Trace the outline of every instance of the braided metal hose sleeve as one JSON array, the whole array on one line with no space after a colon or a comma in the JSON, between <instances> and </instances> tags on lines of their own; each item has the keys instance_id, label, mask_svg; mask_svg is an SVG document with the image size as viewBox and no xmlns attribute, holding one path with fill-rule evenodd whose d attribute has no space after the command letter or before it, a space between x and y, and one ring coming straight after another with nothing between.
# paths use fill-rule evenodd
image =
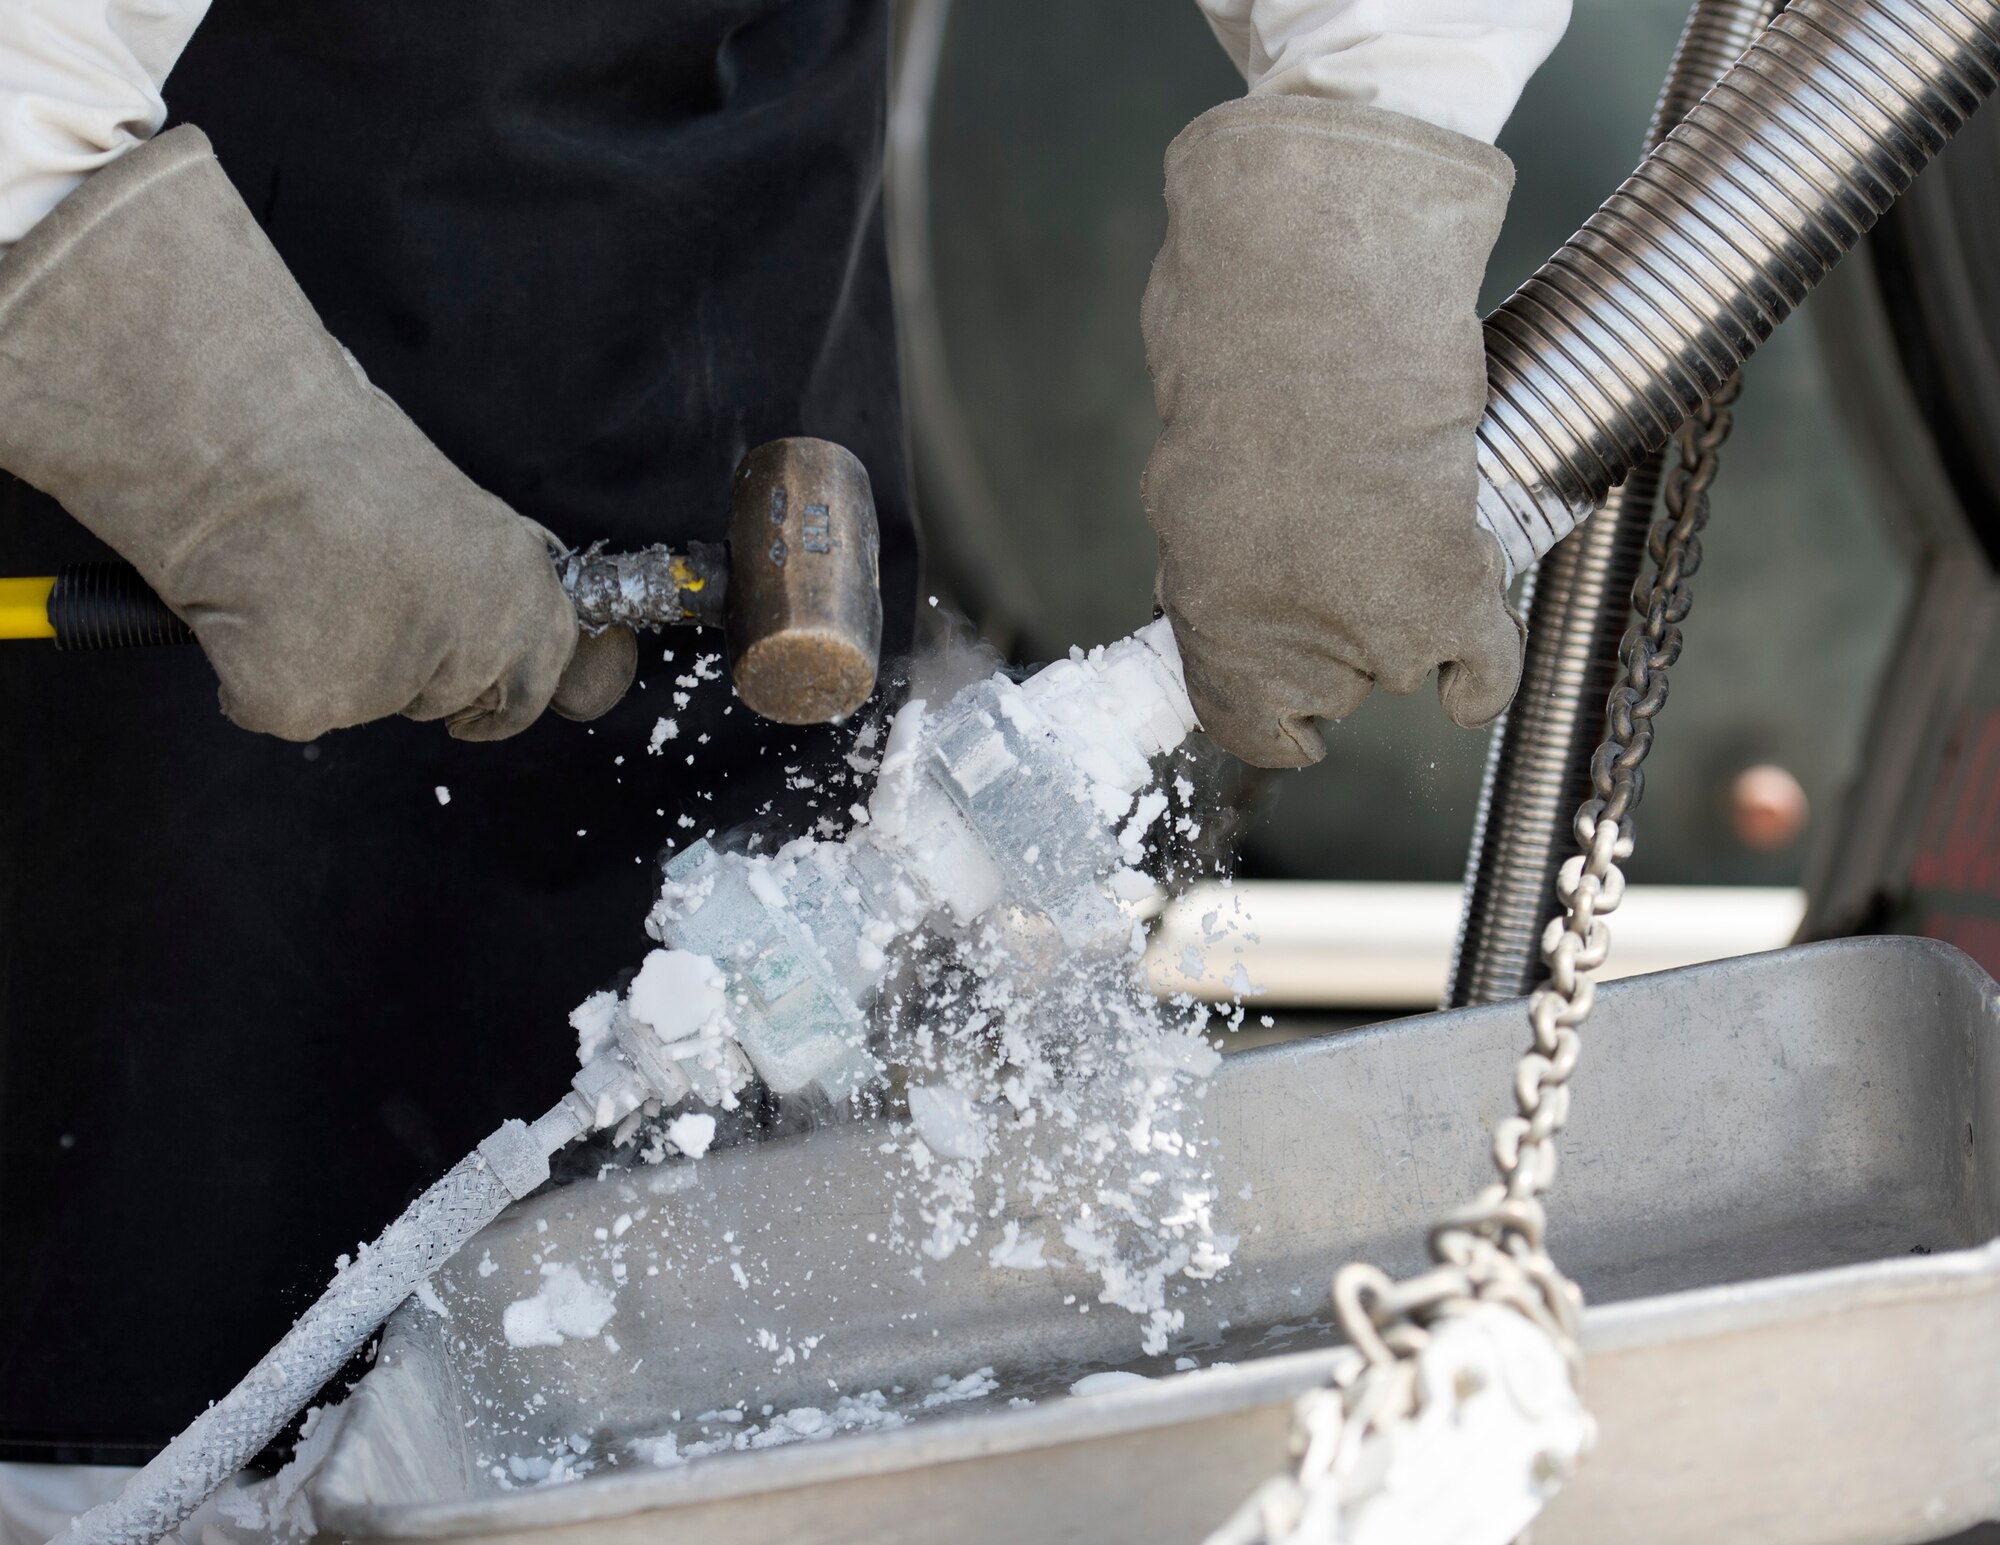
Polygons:
<instances>
[{"instance_id":1,"label":"braided metal hose sleeve","mask_svg":"<svg viewBox=\"0 0 2000 1545\"><path fill-rule=\"evenodd\" d=\"M2000 82L2000 0L1794 0L1564 247L1486 321L1489 405L1478 430L1479 519L1500 541L1515 572L1524 570L1584 519L1726 381L1869 229Z\"/></svg>"},{"instance_id":2,"label":"braided metal hose sleeve","mask_svg":"<svg viewBox=\"0 0 2000 1545\"><path fill-rule=\"evenodd\" d=\"M223 1399L211 1406L127 1483L119 1495L77 1517L61 1545L151 1545L184 1521L225 1481L258 1454L341 1368L412 1291L517 1197L524 1196L548 1178L547 1141L579 1129L572 1121L550 1133L548 1116L533 1128L510 1121L424 1193L346 1268L282 1338Z\"/></svg>"},{"instance_id":3,"label":"braided metal hose sleeve","mask_svg":"<svg viewBox=\"0 0 2000 1545\"><path fill-rule=\"evenodd\" d=\"M1556 872L1571 850L1570 816L1590 793L1589 756L1603 735L1603 704L1619 672L1618 651L1634 586L1644 566L1648 533L1664 467L1658 453L1641 463L1610 496L1602 511L1559 542L1534 571L1522 600L1529 627L1521 686L1510 712L1494 727L1467 860L1464 905L1443 1001L1450 1008L1525 996L1540 978L1542 930L1557 910ZM1677 44L1646 135L1642 153L1650 153L1757 38L1779 10L1778 0L1695 0Z\"/></svg>"}]
</instances>

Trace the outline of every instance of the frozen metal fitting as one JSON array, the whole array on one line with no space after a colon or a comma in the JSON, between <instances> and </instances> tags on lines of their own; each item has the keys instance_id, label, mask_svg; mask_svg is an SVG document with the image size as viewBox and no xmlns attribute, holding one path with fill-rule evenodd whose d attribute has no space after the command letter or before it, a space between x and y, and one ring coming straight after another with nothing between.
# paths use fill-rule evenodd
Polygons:
<instances>
[{"instance_id":1,"label":"frozen metal fitting","mask_svg":"<svg viewBox=\"0 0 2000 1545\"><path fill-rule=\"evenodd\" d=\"M524 1198L548 1180L550 1172L547 1153L533 1131L519 1119L510 1119L478 1145L479 1154L516 1200Z\"/></svg>"},{"instance_id":2,"label":"frozen metal fitting","mask_svg":"<svg viewBox=\"0 0 2000 1545\"><path fill-rule=\"evenodd\" d=\"M572 1087L557 1104L532 1123L531 1130L534 1139L545 1155L550 1157L591 1129L590 1114L582 1097Z\"/></svg>"},{"instance_id":3,"label":"frozen metal fitting","mask_svg":"<svg viewBox=\"0 0 2000 1545\"><path fill-rule=\"evenodd\" d=\"M813 1089L835 1105L873 1080L880 1068L867 1049L863 1007L881 970L846 976L840 967L854 962L865 924L852 867L845 874L807 859L782 884L756 859L718 852L703 838L674 856L665 869L669 884L690 893L680 904L658 908L650 925L664 946L706 956L724 973L737 1046L766 1085L782 1097Z\"/></svg>"},{"instance_id":4,"label":"frozen metal fitting","mask_svg":"<svg viewBox=\"0 0 2000 1545\"><path fill-rule=\"evenodd\" d=\"M582 1066L572 1080L571 1096L575 1098L574 1108L584 1131L605 1129L623 1119L654 1093L641 1073L616 1055L605 1054Z\"/></svg>"},{"instance_id":5,"label":"frozen metal fitting","mask_svg":"<svg viewBox=\"0 0 2000 1545\"><path fill-rule=\"evenodd\" d=\"M1500 541L1515 572L1525 569L1578 524L1739 367L1869 229L2000 82L2000 0L1796 0L1564 247L1486 322L1489 404L1478 431L1479 519Z\"/></svg>"}]
</instances>

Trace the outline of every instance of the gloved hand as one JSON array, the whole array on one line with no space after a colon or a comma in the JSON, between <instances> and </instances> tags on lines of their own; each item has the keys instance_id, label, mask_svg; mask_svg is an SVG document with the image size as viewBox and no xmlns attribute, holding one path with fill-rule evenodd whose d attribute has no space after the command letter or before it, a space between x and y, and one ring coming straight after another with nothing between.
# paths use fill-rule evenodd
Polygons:
<instances>
[{"instance_id":1,"label":"gloved hand","mask_svg":"<svg viewBox=\"0 0 2000 1545\"><path fill-rule=\"evenodd\" d=\"M1207 112L1174 140L1166 159L1169 229L1145 295L1141 320L1164 431L1144 473L1143 498L1161 547L1156 597L1174 627L1192 703L1205 729L1228 750L1259 767L1303 766L1325 754L1315 717L1343 718L1378 684L1393 693L1413 692L1436 666L1444 711L1461 726L1483 723L1503 710L1519 682L1523 632L1503 601L1505 564L1497 542L1475 523L1475 429L1487 399L1476 293L1512 187L1511 162L1494 148L1397 113L1344 102L1277 96L1238 99Z\"/></svg>"},{"instance_id":2,"label":"gloved hand","mask_svg":"<svg viewBox=\"0 0 2000 1545\"><path fill-rule=\"evenodd\" d=\"M608 634L580 651L575 616L551 565L549 534L461 475L328 334L194 127L182 127L133 150L94 175L0 260L0 464L45 491L133 564L195 633L220 678L222 709L240 725L298 741L390 714L444 720L459 739L493 740L521 731L551 703L586 718L618 701L637 661L633 638Z\"/></svg>"}]
</instances>

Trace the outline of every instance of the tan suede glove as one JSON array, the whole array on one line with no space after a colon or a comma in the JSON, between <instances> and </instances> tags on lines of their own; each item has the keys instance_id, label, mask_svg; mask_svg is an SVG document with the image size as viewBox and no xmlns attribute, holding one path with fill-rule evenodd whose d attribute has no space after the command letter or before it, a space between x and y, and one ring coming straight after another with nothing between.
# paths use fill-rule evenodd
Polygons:
<instances>
[{"instance_id":1,"label":"tan suede glove","mask_svg":"<svg viewBox=\"0 0 2000 1545\"><path fill-rule=\"evenodd\" d=\"M554 698L580 718L605 710L622 694L636 659L631 635L607 635L579 652L577 621L550 562L550 536L461 475L327 333L195 128L184 126L130 152L94 175L0 260L0 464L45 491L133 564L194 631L220 678L222 710L244 727L298 740L392 714L445 721L459 739L497 739L525 729ZM574 690L556 697L575 656Z\"/></svg>"},{"instance_id":2,"label":"tan suede glove","mask_svg":"<svg viewBox=\"0 0 2000 1545\"><path fill-rule=\"evenodd\" d=\"M1143 301L1142 324L1164 432L1144 474L1144 501L1161 546L1156 598L1175 628L1192 703L1211 736L1245 761L1272 768L1311 764L1325 753L1314 718L1341 719L1376 686L1408 694L1436 667L1444 710L1456 723L1475 726L1502 712L1519 681L1523 630L1504 604L1504 560L1497 542L1475 524L1474 430L1487 399L1476 293L1512 187L1512 164L1496 149L1406 116L1367 106L1296 97L1249 97L1210 110L1175 139L1165 159L1169 230Z\"/></svg>"}]
</instances>

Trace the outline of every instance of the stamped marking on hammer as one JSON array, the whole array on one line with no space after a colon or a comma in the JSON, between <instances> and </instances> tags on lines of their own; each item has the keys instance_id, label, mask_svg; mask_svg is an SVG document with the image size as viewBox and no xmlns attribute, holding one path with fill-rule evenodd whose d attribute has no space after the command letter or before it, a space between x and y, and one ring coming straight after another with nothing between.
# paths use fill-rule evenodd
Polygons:
<instances>
[{"instance_id":1,"label":"stamped marking on hammer","mask_svg":"<svg viewBox=\"0 0 2000 1545\"><path fill-rule=\"evenodd\" d=\"M829 553L833 550L829 505L822 503L807 503L804 508L804 516L802 524L802 540L805 551L815 553Z\"/></svg>"}]
</instances>

